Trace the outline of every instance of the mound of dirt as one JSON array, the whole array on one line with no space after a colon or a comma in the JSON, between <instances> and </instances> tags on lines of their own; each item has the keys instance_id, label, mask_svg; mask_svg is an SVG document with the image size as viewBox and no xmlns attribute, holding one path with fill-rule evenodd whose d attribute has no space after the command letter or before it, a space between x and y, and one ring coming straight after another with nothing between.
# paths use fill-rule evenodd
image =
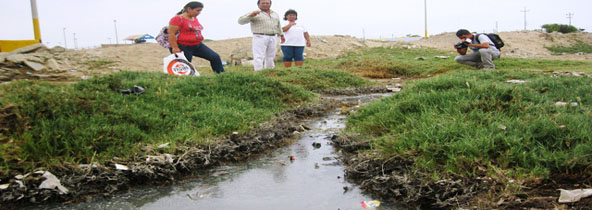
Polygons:
<instances>
[{"instance_id":1,"label":"mound of dirt","mask_svg":"<svg viewBox=\"0 0 592 210\"><path fill-rule=\"evenodd\" d=\"M157 44L151 43L145 43L143 44L137 44L106 48L99 48L87 50L82 50L85 54L112 59L118 63L117 67L123 70L142 71L162 71L162 58L170 54L168 49L163 48ZM370 48L393 44L387 42L375 40L364 40L349 36L335 35L333 36L311 36L312 47L306 47L305 58L313 58L317 59L326 58L334 58L348 51L361 48ZM252 58L252 40L251 37L239 38L204 42L207 46L218 53L225 62L232 63L232 58L233 51L245 54L240 57L247 59ZM193 59L192 63L196 66L209 66L209 62L203 59ZM281 55L281 51L278 47L278 59Z\"/></svg>"},{"instance_id":2,"label":"mound of dirt","mask_svg":"<svg viewBox=\"0 0 592 210\"><path fill-rule=\"evenodd\" d=\"M502 54L507 57L528 58L540 58L566 60L592 60L592 54L574 55L565 54L563 55L554 55L544 47L559 46L570 46L575 44L579 41L590 44L592 44L592 34L588 33L573 33L569 34L553 33L546 33L535 31L518 31L516 32L500 32L499 35L504 40L505 46L502 50ZM442 50L454 51L453 45L459 41L454 32L444 33L432 36L427 39L423 39L412 42L421 46L434 48Z\"/></svg>"}]
</instances>

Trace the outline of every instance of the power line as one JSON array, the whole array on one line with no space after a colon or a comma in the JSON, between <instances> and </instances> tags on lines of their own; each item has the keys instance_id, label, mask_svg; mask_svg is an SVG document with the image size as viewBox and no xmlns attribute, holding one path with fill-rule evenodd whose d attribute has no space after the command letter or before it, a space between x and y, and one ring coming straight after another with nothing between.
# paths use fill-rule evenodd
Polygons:
<instances>
[{"instance_id":1,"label":"power line","mask_svg":"<svg viewBox=\"0 0 592 210\"><path fill-rule=\"evenodd\" d=\"M524 13L524 30L527 30L527 16L526 14L531 11L526 9L528 8L524 7L524 10L520 11Z\"/></svg>"},{"instance_id":2,"label":"power line","mask_svg":"<svg viewBox=\"0 0 592 210\"><path fill-rule=\"evenodd\" d=\"M567 17L569 20L569 25L572 25L572 22L571 24L572 20L572 19L574 15L574 13L569 13L568 12Z\"/></svg>"}]
</instances>

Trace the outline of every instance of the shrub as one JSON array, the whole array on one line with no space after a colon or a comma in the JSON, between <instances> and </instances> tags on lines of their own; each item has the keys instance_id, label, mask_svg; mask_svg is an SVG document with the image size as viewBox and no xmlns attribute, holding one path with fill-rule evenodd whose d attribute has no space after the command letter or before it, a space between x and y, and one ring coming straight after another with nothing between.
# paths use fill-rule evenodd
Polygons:
<instances>
[{"instance_id":1,"label":"shrub","mask_svg":"<svg viewBox=\"0 0 592 210\"><path fill-rule=\"evenodd\" d=\"M545 31L549 33L556 32L564 33L564 34L568 33L572 33L580 31L579 29L575 27L570 25L558 24L546 24L541 27L546 30Z\"/></svg>"}]
</instances>

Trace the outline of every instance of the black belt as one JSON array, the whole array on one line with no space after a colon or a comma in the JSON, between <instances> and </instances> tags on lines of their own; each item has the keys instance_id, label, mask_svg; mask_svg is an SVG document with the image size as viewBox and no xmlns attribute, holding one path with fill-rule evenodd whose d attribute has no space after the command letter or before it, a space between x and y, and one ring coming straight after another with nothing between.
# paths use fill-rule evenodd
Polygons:
<instances>
[{"instance_id":1,"label":"black belt","mask_svg":"<svg viewBox=\"0 0 592 210\"><path fill-rule=\"evenodd\" d=\"M270 34L258 33L254 33L252 34L259 35L272 36L276 36L276 34Z\"/></svg>"}]
</instances>

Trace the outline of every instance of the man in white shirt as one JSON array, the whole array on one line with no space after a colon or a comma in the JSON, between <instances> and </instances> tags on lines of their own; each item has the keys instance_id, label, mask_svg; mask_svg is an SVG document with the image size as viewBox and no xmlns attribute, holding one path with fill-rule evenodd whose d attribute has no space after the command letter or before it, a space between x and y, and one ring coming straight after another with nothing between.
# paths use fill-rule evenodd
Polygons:
<instances>
[{"instance_id":1,"label":"man in white shirt","mask_svg":"<svg viewBox=\"0 0 592 210\"><path fill-rule=\"evenodd\" d=\"M245 14L239 18L238 23L242 25L250 23L253 36L253 48L254 68L255 72L264 69L272 69L275 67L274 60L276 54L277 44L277 35L280 35L282 44L285 41L278 14L270 9L271 5L271 0L258 0L257 4L260 10L255 11Z\"/></svg>"},{"instance_id":2,"label":"man in white shirt","mask_svg":"<svg viewBox=\"0 0 592 210\"><path fill-rule=\"evenodd\" d=\"M455 58L455 61L459 63L472 66L481 69L486 70L495 69L495 65L492 61L500 58L501 53L500 51L486 34L478 34L474 35L467 30L461 28L456 34L459 39L465 44L463 45L454 45L460 55ZM467 48L471 48L474 52L470 54L466 54Z\"/></svg>"}]
</instances>

